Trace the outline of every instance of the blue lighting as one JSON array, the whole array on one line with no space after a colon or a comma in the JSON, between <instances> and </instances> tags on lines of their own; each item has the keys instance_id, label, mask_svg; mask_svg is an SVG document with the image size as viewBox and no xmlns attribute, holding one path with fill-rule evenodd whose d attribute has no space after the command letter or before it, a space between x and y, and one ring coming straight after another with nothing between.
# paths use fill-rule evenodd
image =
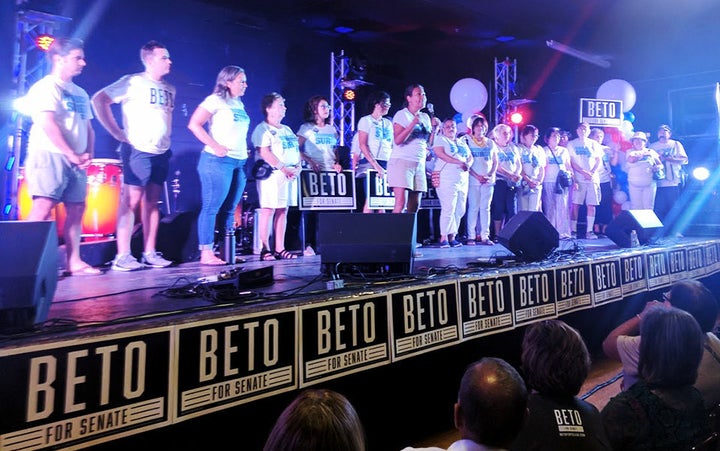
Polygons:
<instances>
[{"instance_id":1,"label":"blue lighting","mask_svg":"<svg viewBox=\"0 0 720 451\"><path fill-rule=\"evenodd\" d=\"M515 40L515 37L510 35L502 35L496 37L495 40L499 42L509 42Z\"/></svg>"},{"instance_id":2,"label":"blue lighting","mask_svg":"<svg viewBox=\"0 0 720 451\"><path fill-rule=\"evenodd\" d=\"M338 33L343 34L347 34L351 33L355 31L354 28L349 27L345 26L338 26L333 29Z\"/></svg>"}]
</instances>

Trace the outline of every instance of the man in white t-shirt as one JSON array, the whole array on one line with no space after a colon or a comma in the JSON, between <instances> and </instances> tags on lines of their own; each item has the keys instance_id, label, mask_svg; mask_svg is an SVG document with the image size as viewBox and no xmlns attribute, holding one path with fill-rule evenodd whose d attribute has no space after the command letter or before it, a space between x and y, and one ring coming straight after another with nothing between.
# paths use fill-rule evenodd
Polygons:
<instances>
[{"instance_id":1,"label":"man in white t-shirt","mask_svg":"<svg viewBox=\"0 0 720 451\"><path fill-rule=\"evenodd\" d=\"M658 140L650 144L649 148L655 150L658 154L665 167L666 178L657 181L657 189L654 207L655 212L667 231L671 231L674 223L681 214L681 210L680 205L673 215L668 215L678 202L680 195L682 181L682 166L688 164L688 156L681 142L671 139L672 132L669 126L664 124L659 127L657 134Z\"/></svg>"},{"instance_id":2,"label":"man in white t-shirt","mask_svg":"<svg viewBox=\"0 0 720 451\"><path fill-rule=\"evenodd\" d=\"M159 42L151 41L141 48L140 56L145 68L144 72L123 76L119 80L97 92L92 99L97 118L110 134L121 143L121 156L123 163L123 186L119 208L116 238L118 251L112 266L113 270L130 271L145 267L168 267L172 262L163 258L156 250L156 238L159 226L160 213L158 203L169 169L171 124L176 89L162 78L170 72L171 62L168 50ZM137 261L131 254L131 239L134 226L134 212L140 204L144 243L142 263ZM112 113L111 104L121 103L123 128L118 125Z\"/></svg>"},{"instance_id":3,"label":"man in white t-shirt","mask_svg":"<svg viewBox=\"0 0 720 451\"><path fill-rule=\"evenodd\" d=\"M583 122L577 126L577 138L569 141L567 147L570 157L572 167L574 172L573 179L575 183L572 195L571 221L571 235L575 235L577 230L578 214L581 205L585 204L587 210L586 239L598 239L592 231L595 220L595 208L600 204L601 196L599 174L599 170L602 164L603 152L598 142L589 138L590 128L589 123Z\"/></svg>"},{"instance_id":4,"label":"man in white t-shirt","mask_svg":"<svg viewBox=\"0 0 720 451\"><path fill-rule=\"evenodd\" d=\"M57 38L50 46L47 55L52 65L51 72L32 86L25 97L30 106L33 123L29 136L27 156L25 162L25 175L33 203L28 219L32 221L51 220L55 206L60 202L64 203L66 214L63 232L67 254L66 275L94 275L102 273L81 259L80 254L81 228L87 190L87 170L92 160L95 138L91 124L92 114L88 95L85 90L73 83L73 78L81 74L86 64L82 41L78 39Z\"/></svg>"}]
</instances>

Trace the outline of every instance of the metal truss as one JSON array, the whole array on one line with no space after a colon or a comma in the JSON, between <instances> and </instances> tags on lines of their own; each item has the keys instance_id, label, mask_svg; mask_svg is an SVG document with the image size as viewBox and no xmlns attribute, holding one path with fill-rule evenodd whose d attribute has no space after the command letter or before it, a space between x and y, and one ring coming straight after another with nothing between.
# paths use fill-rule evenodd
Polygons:
<instances>
[{"instance_id":1,"label":"metal truss","mask_svg":"<svg viewBox=\"0 0 720 451\"><path fill-rule=\"evenodd\" d=\"M339 131L340 135L340 145L345 145L349 146L355 130L355 106L353 101L348 101L343 98L343 91L345 90L349 71L350 59L342 50L339 54L331 53L331 80L330 84L331 96L331 104L333 115L333 122Z\"/></svg>"},{"instance_id":2,"label":"metal truss","mask_svg":"<svg viewBox=\"0 0 720 451\"><path fill-rule=\"evenodd\" d=\"M510 97L513 93L517 77L517 60L510 60L508 57L501 61L496 58L494 61L495 72L494 85L494 125L504 123L510 106Z\"/></svg>"}]
</instances>

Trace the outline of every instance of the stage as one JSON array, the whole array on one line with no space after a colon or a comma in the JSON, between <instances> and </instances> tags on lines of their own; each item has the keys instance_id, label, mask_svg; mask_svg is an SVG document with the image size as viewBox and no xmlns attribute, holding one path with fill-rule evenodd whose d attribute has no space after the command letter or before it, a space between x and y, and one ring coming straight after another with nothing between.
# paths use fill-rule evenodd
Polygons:
<instances>
[{"instance_id":1,"label":"stage","mask_svg":"<svg viewBox=\"0 0 720 451\"><path fill-rule=\"evenodd\" d=\"M60 276L46 321L31 331L0 335L1 450L60 448L120 449L142 443L216 447L235 436L250 449L259 449L277 414L300 388L321 386L340 390L352 400L365 422L371 449L400 449L394 445L409 444L409 437L451 421L451 406L464 365L484 355L498 355L515 363L523 326L542 319L560 317L580 329L592 352L598 350L600 340L617 322L639 311L645 299L666 289L675 279L698 278L713 286L720 267L720 239L688 238L662 239L642 247L621 248L608 238L563 241L542 261L524 262L501 244L442 249L434 245L419 246L409 274L360 272L340 274L334 278L324 273L321 255L263 263L256 254L238 255L238 265L211 268L193 260L167 268L130 272L106 271L100 276ZM402 415L415 426L399 427L396 416ZM392 432L398 443L381 438Z\"/></svg>"}]
</instances>

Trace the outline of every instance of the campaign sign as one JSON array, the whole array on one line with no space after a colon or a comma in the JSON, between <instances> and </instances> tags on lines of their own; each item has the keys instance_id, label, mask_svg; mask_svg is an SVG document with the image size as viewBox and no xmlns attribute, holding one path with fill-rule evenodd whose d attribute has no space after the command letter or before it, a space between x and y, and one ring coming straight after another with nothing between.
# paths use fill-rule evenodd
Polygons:
<instances>
[{"instance_id":1,"label":"campaign sign","mask_svg":"<svg viewBox=\"0 0 720 451\"><path fill-rule=\"evenodd\" d=\"M559 267L555 269L555 285L557 314L558 315L582 309L593 307L592 299L591 268L589 262L575 265Z\"/></svg>"},{"instance_id":2,"label":"campaign sign","mask_svg":"<svg viewBox=\"0 0 720 451\"><path fill-rule=\"evenodd\" d=\"M331 171L321 171L317 172L310 170L302 170L300 173L300 194L299 210L354 210L356 206L355 187L353 171L349 170L339 172Z\"/></svg>"},{"instance_id":3,"label":"campaign sign","mask_svg":"<svg viewBox=\"0 0 720 451\"><path fill-rule=\"evenodd\" d=\"M622 299L622 288L620 270L620 261L616 258L601 260L594 260L591 264L591 277L593 293L593 301L595 306L599 306L608 303L617 301Z\"/></svg>"},{"instance_id":4,"label":"campaign sign","mask_svg":"<svg viewBox=\"0 0 720 451\"><path fill-rule=\"evenodd\" d=\"M446 283L429 285L418 287L408 290L400 290L392 292L390 302L392 333L392 354L393 360L403 359L444 347L457 344L459 340L459 324L457 290L456 281Z\"/></svg>"},{"instance_id":5,"label":"campaign sign","mask_svg":"<svg viewBox=\"0 0 720 451\"><path fill-rule=\"evenodd\" d=\"M334 301L310 304L300 307L301 329L301 387L382 365L390 364L389 344L388 295L376 295L368 297L354 297L348 300Z\"/></svg>"},{"instance_id":6,"label":"campaign sign","mask_svg":"<svg viewBox=\"0 0 720 451\"><path fill-rule=\"evenodd\" d=\"M395 199L392 190L387 185L387 181L386 177L379 177L378 172L369 168L366 172L365 183L366 193L368 193L368 205L370 209L392 209L394 206L394 201Z\"/></svg>"},{"instance_id":7,"label":"campaign sign","mask_svg":"<svg viewBox=\"0 0 720 451\"><path fill-rule=\"evenodd\" d=\"M642 292L647 291L647 284L645 263L645 259L641 253L626 254L620 257L621 283L622 281L623 297Z\"/></svg>"},{"instance_id":8,"label":"campaign sign","mask_svg":"<svg viewBox=\"0 0 720 451\"><path fill-rule=\"evenodd\" d=\"M675 248L668 251L668 266L671 283L680 280L687 278L687 256L685 248Z\"/></svg>"},{"instance_id":9,"label":"campaign sign","mask_svg":"<svg viewBox=\"0 0 720 451\"><path fill-rule=\"evenodd\" d=\"M297 311L294 307L253 314L178 325L177 356L178 356L176 418L183 420L297 388Z\"/></svg>"},{"instance_id":10,"label":"campaign sign","mask_svg":"<svg viewBox=\"0 0 720 451\"><path fill-rule=\"evenodd\" d=\"M600 99L580 98L580 122L585 122L592 126L596 126L621 127L624 117L622 103L620 100L604 100Z\"/></svg>"},{"instance_id":11,"label":"campaign sign","mask_svg":"<svg viewBox=\"0 0 720 451\"><path fill-rule=\"evenodd\" d=\"M0 450L28 450L50 448L83 447L108 441L114 437L123 436L169 424L170 382L175 373L172 360L172 328L167 327L22 347L0 351L0 427Z\"/></svg>"},{"instance_id":12,"label":"campaign sign","mask_svg":"<svg viewBox=\"0 0 720 451\"><path fill-rule=\"evenodd\" d=\"M671 280L669 268L669 257L667 251L663 250L661 251L652 251L646 254L647 282L648 289L651 290L671 285Z\"/></svg>"},{"instance_id":13,"label":"campaign sign","mask_svg":"<svg viewBox=\"0 0 720 451\"><path fill-rule=\"evenodd\" d=\"M706 275L713 275L719 270L720 262L718 259L718 248L716 243L712 243L704 245L704 255L705 259Z\"/></svg>"},{"instance_id":14,"label":"campaign sign","mask_svg":"<svg viewBox=\"0 0 720 451\"><path fill-rule=\"evenodd\" d=\"M512 329L513 323L511 278L509 274L501 275L489 275L485 274L481 277L459 280L462 341Z\"/></svg>"},{"instance_id":15,"label":"campaign sign","mask_svg":"<svg viewBox=\"0 0 720 451\"><path fill-rule=\"evenodd\" d=\"M686 252L688 266L687 273L688 278L700 278L706 274L705 261L704 256L705 258L704 248L701 246L691 246L685 248Z\"/></svg>"},{"instance_id":16,"label":"campaign sign","mask_svg":"<svg viewBox=\"0 0 720 451\"><path fill-rule=\"evenodd\" d=\"M512 296L516 327L545 319L557 317L555 298L556 300L555 285L555 274L553 270L549 269L547 270L540 270L528 271L512 274Z\"/></svg>"},{"instance_id":17,"label":"campaign sign","mask_svg":"<svg viewBox=\"0 0 720 451\"><path fill-rule=\"evenodd\" d=\"M426 192L422 193L420 204L420 209L440 209L441 207L439 198L436 189L428 181L428 187Z\"/></svg>"}]
</instances>

